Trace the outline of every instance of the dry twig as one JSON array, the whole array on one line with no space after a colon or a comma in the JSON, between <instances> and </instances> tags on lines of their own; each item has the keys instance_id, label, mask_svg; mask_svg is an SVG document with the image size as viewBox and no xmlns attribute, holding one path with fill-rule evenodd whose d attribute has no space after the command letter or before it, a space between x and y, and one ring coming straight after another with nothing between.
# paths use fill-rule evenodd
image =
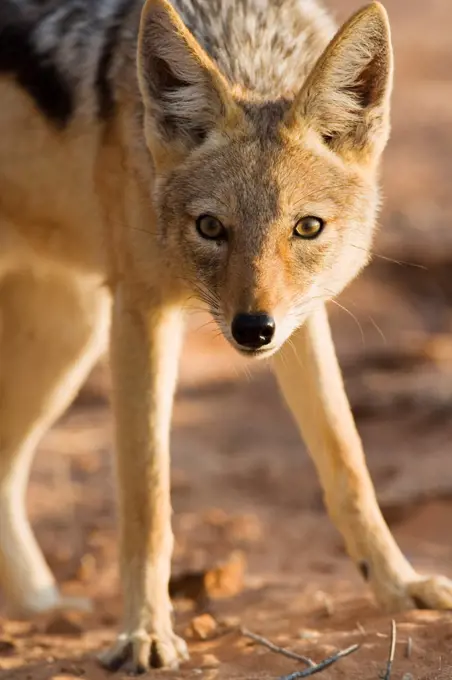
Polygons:
<instances>
[{"instance_id":1,"label":"dry twig","mask_svg":"<svg viewBox=\"0 0 452 680\"><path fill-rule=\"evenodd\" d=\"M365 629L360 622L357 622L356 626L358 631L359 631L362 636L366 635L366 633Z\"/></svg>"},{"instance_id":2,"label":"dry twig","mask_svg":"<svg viewBox=\"0 0 452 680\"><path fill-rule=\"evenodd\" d=\"M263 637L252 632L245 628L241 628L240 631L242 635L266 647L274 652L285 656L291 659L299 661L305 664L309 667L315 667L315 664L312 659L276 645L266 638Z\"/></svg>"},{"instance_id":3,"label":"dry twig","mask_svg":"<svg viewBox=\"0 0 452 680\"><path fill-rule=\"evenodd\" d=\"M391 637L390 644L389 653L385 675L383 676L383 680L390 680L391 672L395 654L396 640L396 625L394 620L392 620L391 625Z\"/></svg>"},{"instance_id":4,"label":"dry twig","mask_svg":"<svg viewBox=\"0 0 452 680\"><path fill-rule=\"evenodd\" d=\"M340 659L353 653L359 649L359 645L355 644L343 650L341 650L335 654L319 663L309 668L302 671L297 671L289 675L279 678L279 680L297 680L301 678L305 678L320 672L326 669Z\"/></svg>"},{"instance_id":5,"label":"dry twig","mask_svg":"<svg viewBox=\"0 0 452 680\"><path fill-rule=\"evenodd\" d=\"M412 650L412 638L410 637L408 637L407 642L405 655L408 660L411 656Z\"/></svg>"}]
</instances>

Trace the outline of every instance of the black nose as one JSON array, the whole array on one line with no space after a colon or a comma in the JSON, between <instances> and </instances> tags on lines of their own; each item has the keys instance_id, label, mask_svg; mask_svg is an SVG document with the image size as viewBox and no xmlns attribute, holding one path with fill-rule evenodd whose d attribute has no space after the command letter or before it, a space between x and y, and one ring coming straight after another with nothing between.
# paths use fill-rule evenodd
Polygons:
<instances>
[{"instance_id":1,"label":"black nose","mask_svg":"<svg viewBox=\"0 0 452 680\"><path fill-rule=\"evenodd\" d=\"M231 327L232 336L239 345L252 349L258 349L270 343L275 333L275 322L272 317L264 313L249 314L243 313L239 313L234 317Z\"/></svg>"}]
</instances>

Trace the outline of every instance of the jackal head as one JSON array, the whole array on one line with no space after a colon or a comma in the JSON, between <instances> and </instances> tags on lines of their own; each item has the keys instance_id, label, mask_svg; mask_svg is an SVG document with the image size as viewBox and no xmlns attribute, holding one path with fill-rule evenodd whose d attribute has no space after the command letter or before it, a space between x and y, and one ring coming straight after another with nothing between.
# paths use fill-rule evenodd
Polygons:
<instances>
[{"instance_id":1,"label":"jackal head","mask_svg":"<svg viewBox=\"0 0 452 680\"><path fill-rule=\"evenodd\" d=\"M142 14L138 54L138 76L145 109L145 136L156 168L155 199L161 236L175 269L196 295L208 305L227 339L239 350L254 355L266 355L276 350L319 304L337 295L367 262L378 205L378 162L389 135L389 103L392 81L392 57L389 28L385 9L376 1L353 16L334 37L296 93L267 100L227 81L166 0L148 0Z\"/></svg>"}]
</instances>

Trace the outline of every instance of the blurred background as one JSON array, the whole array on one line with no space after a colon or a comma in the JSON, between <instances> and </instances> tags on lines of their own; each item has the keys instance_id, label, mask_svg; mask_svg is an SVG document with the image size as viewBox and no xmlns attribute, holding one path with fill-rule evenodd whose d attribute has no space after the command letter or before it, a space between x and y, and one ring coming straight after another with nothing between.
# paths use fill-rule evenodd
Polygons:
<instances>
[{"instance_id":1,"label":"blurred background","mask_svg":"<svg viewBox=\"0 0 452 680\"><path fill-rule=\"evenodd\" d=\"M247 366L226 344L200 315L191 317L173 420L172 451L172 487L176 541L173 585L179 630L190 640L194 657L186 670L161 677L272 678L297 668L296 663L250 645L235 631L238 623L319 659L352 642L364 642L360 652L337 665L324 677L375 680L387 654L389 618L377 611L361 579L343 552L342 542L326 516L315 472L265 364ZM452 37L452 3L448 0L387 0L395 47L396 67L392 136L383 165L384 204L372 264L338 301L345 309L331 304L330 314L347 387L384 515L406 555L420 571L452 574ZM66 615L29 624L3 621L0 641L0 675L20 679L106 677L89 656L93 650L113 639L119 608L111 417L108 406L108 374L104 365L98 366L71 409L42 442L33 470L29 496L30 514L48 561L68 592L87 593L95 599L95 614L85 617ZM452 678L452 614L416 612L398 616L397 678ZM357 0L331 0L327 3L340 22L361 5Z\"/></svg>"}]
</instances>

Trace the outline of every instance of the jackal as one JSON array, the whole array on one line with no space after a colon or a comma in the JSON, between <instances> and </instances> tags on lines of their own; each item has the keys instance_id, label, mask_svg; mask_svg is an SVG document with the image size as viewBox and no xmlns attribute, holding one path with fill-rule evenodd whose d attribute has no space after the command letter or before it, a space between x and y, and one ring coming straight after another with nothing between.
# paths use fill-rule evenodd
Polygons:
<instances>
[{"instance_id":1,"label":"jackal","mask_svg":"<svg viewBox=\"0 0 452 680\"><path fill-rule=\"evenodd\" d=\"M84 605L61 595L30 529L24 503L29 466L39 438L66 407L110 339L120 519L120 557L125 619L116 645L102 659L112 670L127 662L135 671L145 671L152 663L173 667L187 656L185 643L173 633L168 585L172 547L169 483L169 428L185 307L192 298L205 304L234 348L250 357L271 357L280 385L317 466L330 515L343 536L350 555L382 605L394 609L411 607L452 608L452 583L441 577L420 577L403 557L380 513L343 386L325 313L325 302L337 295L368 261L378 206L378 165L388 137L393 64L387 13L377 1L357 13L336 34L333 20L314 0L165 0L40 0L2 0L0 9L0 577L10 607L21 614Z\"/></svg>"}]
</instances>

